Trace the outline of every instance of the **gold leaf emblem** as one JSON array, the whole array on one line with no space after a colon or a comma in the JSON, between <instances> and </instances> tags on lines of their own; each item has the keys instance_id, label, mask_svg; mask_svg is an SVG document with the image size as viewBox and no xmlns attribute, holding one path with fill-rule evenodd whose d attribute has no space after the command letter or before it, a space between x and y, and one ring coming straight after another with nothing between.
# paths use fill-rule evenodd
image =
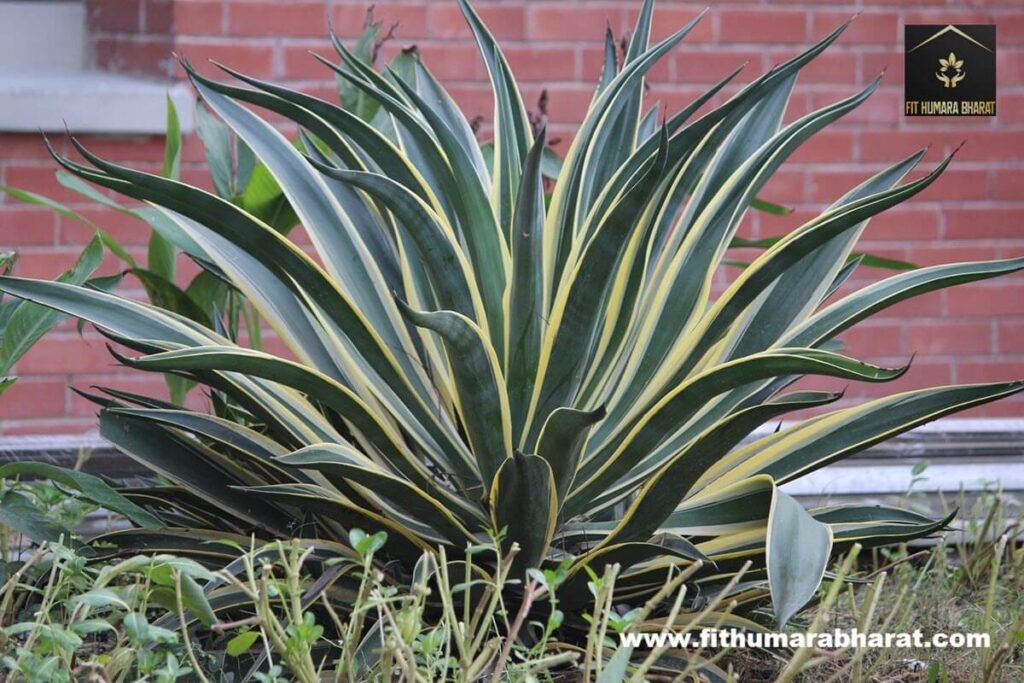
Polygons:
<instances>
[{"instance_id":1,"label":"gold leaf emblem","mask_svg":"<svg viewBox=\"0 0 1024 683\"><path fill-rule=\"evenodd\" d=\"M959 58L951 51L947 58L939 58L940 69L935 73L937 79L943 82L945 88L955 88L966 76L966 72L963 70L964 60Z\"/></svg>"}]
</instances>

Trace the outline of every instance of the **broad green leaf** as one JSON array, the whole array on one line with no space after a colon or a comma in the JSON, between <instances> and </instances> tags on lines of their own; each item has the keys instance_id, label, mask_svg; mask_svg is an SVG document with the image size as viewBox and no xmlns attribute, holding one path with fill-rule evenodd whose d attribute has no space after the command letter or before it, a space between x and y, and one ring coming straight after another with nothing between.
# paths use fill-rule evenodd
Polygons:
<instances>
[{"instance_id":1,"label":"broad green leaf","mask_svg":"<svg viewBox=\"0 0 1024 683\"><path fill-rule=\"evenodd\" d=\"M250 487L245 489L246 494L299 506L308 511L332 520L348 528L364 529L368 532L387 531L389 536L386 553L414 563L430 546L427 541L393 519L354 503L342 496L322 487L308 484L281 485Z\"/></svg>"},{"instance_id":2,"label":"broad green leaf","mask_svg":"<svg viewBox=\"0 0 1024 683\"><path fill-rule=\"evenodd\" d=\"M776 621L779 628L783 628L794 614L810 600L817 590L829 561L832 544L832 533L830 527L814 519L797 501L787 494L776 489L768 521L769 530L766 545L767 569Z\"/></svg>"},{"instance_id":3,"label":"broad green leaf","mask_svg":"<svg viewBox=\"0 0 1024 683\"><path fill-rule=\"evenodd\" d=\"M627 680L627 674L634 647L631 645L620 645L606 664L597 680L597 683L618 683Z\"/></svg>"},{"instance_id":4,"label":"broad green leaf","mask_svg":"<svg viewBox=\"0 0 1024 683\"><path fill-rule=\"evenodd\" d=\"M760 425L787 412L823 405L838 399L842 395L807 392L782 396L777 400L741 410L714 424L660 466L653 475L637 474L643 486L627 510L618 526L601 544L606 544L614 541L635 540L651 534L665 522L676 508L687 496L702 474Z\"/></svg>"},{"instance_id":5,"label":"broad green leaf","mask_svg":"<svg viewBox=\"0 0 1024 683\"><path fill-rule=\"evenodd\" d=\"M627 433L613 439L598 452L579 475L581 482L568 499L569 511L574 513L607 487L613 484L663 441L666 435L697 413L704 400L759 379L795 374L810 374L880 382L896 379L906 372L907 368L889 369L871 365L829 352L806 349L780 349L753 355L712 368L691 378L672 390L631 427Z\"/></svg>"},{"instance_id":6,"label":"broad green leaf","mask_svg":"<svg viewBox=\"0 0 1024 683\"><path fill-rule=\"evenodd\" d=\"M62 527L51 521L40 507L26 496L13 490L7 490L0 497L0 525L25 536L36 542L60 542L73 548L81 548L81 543L72 536L71 530Z\"/></svg>"},{"instance_id":7,"label":"broad green leaf","mask_svg":"<svg viewBox=\"0 0 1024 683\"><path fill-rule=\"evenodd\" d=\"M555 483L558 506L560 507L572 485L578 469L584 443L591 427L604 418L606 413L603 408L588 412L565 408L558 408L550 414L541 430L538 440L537 455L547 460L552 470Z\"/></svg>"},{"instance_id":8,"label":"broad green leaf","mask_svg":"<svg viewBox=\"0 0 1024 683\"><path fill-rule=\"evenodd\" d=\"M385 342L395 349L408 349L411 344L378 269L370 259L358 231L341 209L319 175L277 130L245 108L212 88L213 83L190 71L193 82L207 104L246 142L273 173L324 260L328 271L345 289Z\"/></svg>"},{"instance_id":9,"label":"broad green leaf","mask_svg":"<svg viewBox=\"0 0 1024 683\"><path fill-rule=\"evenodd\" d=\"M538 566L545 555L555 529L557 513L555 484L550 465L544 459L534 455L523 455L517 451L503 462L490 488L489 497L493 528L499 532L505 531L504 541L506 549L513 543L518 543L519 551L514 566L521 574L525 569Z\"/></svg>"},{"instance_id":10,"label":"broad green leaf","mask_svg":"<svg viewBox=\"0 0 1024 683\"><path fill-rule=\"evenodd\" d=\"M467 0L459 0L459 6L473 34L487 69L495 99L493 118L496 132L494 143L495 148L492 175L491 197L500 226L511 226L514 200L519 191L520 175L530 147L533 141L529 120L518 88L505 57L490 31L483 23L476 11Z\"/></svg>"},{"instance_id":11,"label":"broad green leaf","mask_svg":"<svg viewBox=\"0 0 1024 683\"><path fill-rule=\"evenodd\" d=\"M119 592L111 588L100 587L91 589L89 591L73 596L71 600L72 604L76 604L80 603L94 609L106 608L113 606L119 607L125 609L130 609L128 604Z\"/></svg>"},{"instance_id":12,"label":"broad green leaf","mask_svg":"<svg viewBox=\"0 0 1024 683\"><path fill-rule=\"evenodd\" d=\"M226 646L226 650L227 654L233 657L238 657L249 651L259 638L260 634L260 630L250 630L238 634L230 639Z\"/></svg>"},{"instance_id":13,"label":"broad green leaf","mask_svg":"<svg viewBox=\"0 0 1024 683\"><path fill-rule=\"evenodd\" d=\"M196 580L187 574L180 574L180 589L183 606L188 610L206 627L212 626L217 620L212 607L203 590Z\"/></svg>"},{"instance_id":14,"label":"broad green leaf","mask_svg":"<svg viewBox=\"0 0 1024 683\"><path fill-rule=\"evenodd\" d=\"M127 500L100 478L93 475L40 462L12 462L0 467L0 478L7 478L24 475L46 479L76 490L86 499L113 512L120 513L139 526L145 528L159 528L164 526L160 520L148 512Z\"/></svg>"},{"instance_id":15,"label":"broad green leaf","mask_svg":"<svg viewBox=\"0 0 1024 683\"><path fill-rule=\"evenodd\" d=\"M1024 257L999 261L986 261L946 264L924 268L894 276L868 286L834 303L809 318L786 338L786 343L803 343L814 345L832 337L867 317L903 300L942 288L973 282L1019 271L1024 268Z\"/></svg>"},{"instance_id":16,"label":"broad green leaf","mask_svg":"<svg viewBox=\"0 0 1024 683\"><path fill-rule=\"evenodd\" d=\"M177 111L172 99L168 95L166 99L167 115L167 125L164 160L162 172L162 176L175 180L180 180L181 162L181 148L182 144L180 123Z\"/></svg>"},{"instance_id":17,"label":"broad green leaf","mask_svg":"<svg viewBox=\"0 0 1024 683\"><path fill-rule=\"evenodd\" d=\"M156 275L171 283L175 281L176 265L176 253L173 243L164 238L160 231L155 231L149 236L147 268ZM181 160L181 131L177 112L172 100L167 96L167 128L165 148L165 154L162 172L164 177L174 180L180 180Z\"/></svg>"},{"instance_id":18,"label":"broad green leaf","mask_svg":"<svg viewBox=\"0 0 1024 683\"><path fill-rule=\"evenodd\" d=\"M524 445L520 441L536 379L537 365L544 328L544 317L547 299L543 274L544 191L541 170L543 153L546 143L546 133L541 131L527 157L521 178L511 233L512 273L507 295L506 308L508 312L508 339L504 346L507 353L504 364L509 394L513 439Z\"/></svg>"},{"instance_id":19,"label":"broad green leaf","mask_svg":"<svg viewBox=\"0 0 1024 683\"><path fill-rule=\"evenodd\" d=\"M469 263L465 258L452 230L428 205L411 192L383 175L331 169L317 166L323 173L360 189L375 197L393 213L399 226L410 236L429 274L440 303L443 307L464 315L478 325L485 323L486 317Z\"/></svg>"},{"instance_id":20,"label":"broad green leaf","mask_svg":"<svg viewBox=\"0 0 1024 683\"><path fill-rule=\"evenodd\" d=\"M317 470L331 478L336 477L363 485L376 494L384 497L393 505L403 510L412 518L431 526L456 545L472 540L473 536L444 506L443 501L432 498L422 489L380 468L355 449L335 444L322 444L308 447L279 457L276 462L292 467Z\"/></svg>"},{"instance_id":21,"label":"broad green leaf","mask_svg":"<svg viewBox=\"0 0 1024 683\"><path fill-rule=\"evenodd\" d=\"M467 434L485 490L489 490L498 468L512 453L511 421L504 380L496 354L477 325L453 311L419 312L412 309L399 300L402 312L412 323L436 332L443 339L452 366L458 406L464 418Z\"/></svg>"},{"instance_id":22,"label":"broad green leaf","mask_svg":"<svg viewBox=\"0 0 1024 683\"><path fill-rule=\"evenodd\" d=\"M906 392L870 401L860 405L819 416L762 438L731 454L704 476L717 476L717 482L726 483L755 473L765 473L782 483L834 461L945 415L1015 394L1024 389L1024 380L1010 382L940 387Z\"/></svg>"},{"instance_id":23,"label":"broad green leaf","mask_svg":"<svg viewBox=\"0 0 1024 683\"><path fill-rule=\"evenodd\" d=\"M235 195L234 178L231 148L230 132L226 126L215 118L206 106L199 102L196 106L196 130L203 144L206 160L214 186L219 196L227 198ZM170 177L167 173L163 173L165 177Z\"/></svg>"},{"instance_id":24,"label":"broad green leaf","mask_svg":"<svg viewBox=\"0 0 1024 683\"><path fill-rule=\"evenodd\" d=\"M224 462L203 455L197 446L189 445L184 438L170 439L179 446L173 452L165 447L173 431L127 415L121 415L111 411L102 411L100 418L100 434L124 453L173 481L196 492L224 511L263 529L281 531L286 528L285 516L280 509L259 503L252 496L232 489L239 481L223 471Z\"/></svg>"}]
</instances>

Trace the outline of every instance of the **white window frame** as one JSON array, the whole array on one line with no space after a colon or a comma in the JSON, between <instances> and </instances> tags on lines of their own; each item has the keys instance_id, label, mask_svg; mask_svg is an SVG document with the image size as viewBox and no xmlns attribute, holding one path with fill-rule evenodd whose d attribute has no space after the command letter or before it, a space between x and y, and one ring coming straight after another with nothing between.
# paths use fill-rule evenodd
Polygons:
<instances>
[{"instance_id":1,"label":"white window frame","mask_svg":"<svg viewBox=\"0 0 1024 683\"><path fill-rule=\"evenodd\" d=\"M86 8L82 0L60 0L36 2L0 0L0 132L72 131L78 133L122 134L158 134L164 132L166 123L166 97L175 102L183 131L190 131L193 125L193 96L187 84L105 72L90 68L87 41Z\"/></svg>"}]
</instances>

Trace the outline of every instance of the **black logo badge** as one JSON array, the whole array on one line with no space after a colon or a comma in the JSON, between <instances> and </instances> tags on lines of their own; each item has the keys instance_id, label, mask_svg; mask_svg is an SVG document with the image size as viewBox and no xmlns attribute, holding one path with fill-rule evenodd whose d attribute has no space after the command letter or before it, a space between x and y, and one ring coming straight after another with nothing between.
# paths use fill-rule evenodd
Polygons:
<instances>
[{"instance_id":1,"label":"black logo badge","mask_svg":"<svg viewBox=\"0 0 1024 683\"><path fill-rule=\"evenodd\" d=\"M905 116L994 116L996 112L996 25L905 25Z\"/></svg>"}]
</instances>

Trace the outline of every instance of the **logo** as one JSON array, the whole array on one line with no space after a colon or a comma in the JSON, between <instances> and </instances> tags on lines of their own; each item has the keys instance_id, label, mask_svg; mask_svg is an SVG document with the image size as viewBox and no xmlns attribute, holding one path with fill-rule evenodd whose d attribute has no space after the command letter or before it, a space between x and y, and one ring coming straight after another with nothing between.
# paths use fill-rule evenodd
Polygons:
<instances>
[{"instance_id":1,"label":"logo","mask_svg":"<svg viewBox=\"0 0 1024 683\"><path fill-rule=\"evenodd\" d=\"M951 52L947 59L940 59L940 69L936 73L937 78L944 83L947 88L955 88L959 82L966 78L966 74L962 69L964 62L962 59L958 60L955 53Z\"/></svg>"},{"instance_id":2,"label":"logo","mask_svg":"<svg viewBox=\"0 0 1024 683\"><path fill-rule=\"evenodd\" d=\"M994 116L996 112L996 34L995 25L905 25L905 116Z\"/></svg>"}]
</instances>

